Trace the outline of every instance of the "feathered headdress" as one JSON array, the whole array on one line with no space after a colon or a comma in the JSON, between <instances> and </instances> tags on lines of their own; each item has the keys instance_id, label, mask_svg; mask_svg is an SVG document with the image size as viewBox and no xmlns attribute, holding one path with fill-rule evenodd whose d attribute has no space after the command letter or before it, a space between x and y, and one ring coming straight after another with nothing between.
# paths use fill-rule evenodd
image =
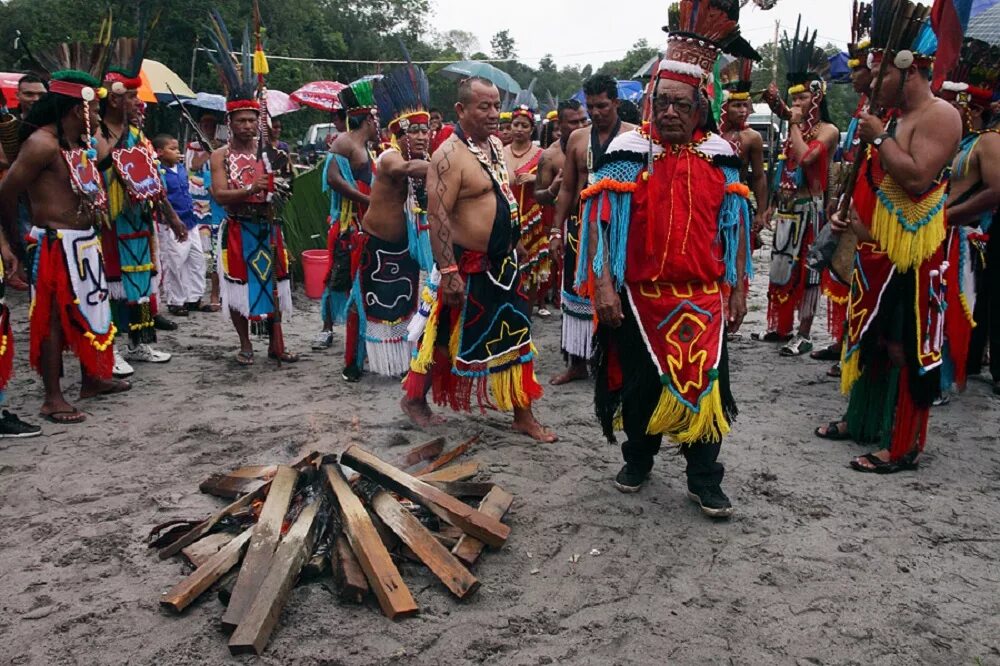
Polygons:
<instances>
[{"instance_id":1,"label":"feathered headdress","mask_svg":"<svg viewBox=\"0 0 1000 666\"><path fill-rule=\"evenodd\" d=\"M1000 79L1000 46L992 45L974 38L966 38L962 45L959 61L947 75L941 90L941 97L968 106L971 102L982 107L988 106L992 101Z\"/></svg>"},{"instance_id":2,"label":"feathered headdress","mask_svg":"<svg viewBox=\"0 0 1000 666\"><path fill-rule=\"evenodd\" d=\"M802 31L800 14L793 39L788 39L788 34L784 33L779 46L786 64L786 78L789 86L788 94L793 95L805 92L824 95L826 90L826 82L830 67L829 61L824 51L816 46L817 31L813 30L810 36L808 28Z\"/></svg>"},{"instance_id":3,"label":"feathered headdress","mask_svg":"<svg viewBox=\"0 0 1000 666\"><path fill-rule=\"evenodd\" d=\"M753 59L739 57L732 60L719 69L719 81L724 92L724 101L746 101L750 99L750 92L752 87L751 74L752 76Z\"/></svg>"},{"instance_id":4,"label":"feathered headdress","mask_svg":"<svg viewBox=\"0 0 1000 666\"><path fill-rule=\"evenodd\" d=\"M363 78L351 83L338 94L342 107L348 116L360 116L372 114L377 108L374 96L372 79L368 78Z\"/></svg>"},{"instance_id":5,"label":"feathered headdress","mask_svg":"<svg viewBox=\"0 0 1000 666\"><path fill-rule=\"evenodd\" d=\"M253 58L250 48L251 42L248 27L244 31L239 56L234 55L235 51L232 39L224 21L217 10L213 9L209 13L209 23L206 31L212 48L207 52L210 60L217 71L227 99L226 106L227 114L246 109L260 112L260 104L256 97L257 90L253 67Z\"/></svg>"},{"instance_id":6,"label":"feathered headdress","mask_svg":"<svg viewBox=\"0 0 1000 666\"><path fill-rule=\"evenodd\" d=\"M373 85L374 96L380 116L388 122L388 129L394 135L405 134L411 125L422 125L429 129L429 103L430 98L428 78L423 70L412 63L407 53L407 65L390 71Z\"/></svg>"},{"instance_id":7,"label":"feathered headdress","mask_svg":"<svg viewBox=\"0 0 1000 666\"><path fill-rule=\"evenodd\" d=\"M91 86L97 88L104 78L109 62L109 47L111 42L112 22L112 14L109 9L101 23L98 35L92 43L79 42L71 43L62 43L50 50L36 52L32 50L27 40L20 30L16 30L15 47L21 49L32 70L42 78L62 80L68 77L56 76L67 71L74 75L68 78L94 82Z\"/></svg>"},{"instance_id":8,"label":"feathered headdress","mask_svg":"<svg viewBox=\"0 0 1000 666\"><path fill-rule=\"evenodd\" d=\"M522 117L528 119L533 126L535 122L534 112L538 109L539 104L537 99L533 92L534 87L536 83L536 79L532 79L527 89L523 89L515 96L511 113L511 121L517 117Z\"/></svg>"},{"instance_id":9,"label":"feathered headdress","mask_svg":"<svg viewBox=\"0 0 1000 666\"><path fill-rule=\"evenodd\" d=\"M660 62L656 78L676 80L700 88L706 87L720 53L726 52L736 56L759 59L759 55L740 34L738 22L740 5L739 0L682 0L668 9L668 25L663 28L669 35L665 57Z\"/></svg>"},{"instance_id":10,"label":"feathered headdress","mask_svg":"<svg viewBox=\"0 0 1000 666\"><path fill-rule=\"evenodd\" d=\"M848 45L848 68L853 69L863 66L867 67L867 54L871 44L869 37L871 28L872 16L872 4L855 0L852 13L851 41Z\"/></svg>"},{"instance_id":11,"label":"feathered headdress","mask_svg":"<svg viewBox=\"0 0 1000 666\"><path fill-rule=\"evenodd\" d=\"M142 84L140 75L143 61L148 50L153 31L159 20L160 10L156 11L152 17L148 17L148 10L145 3L138 3L138 20L139 32L137 37L117 37L110 46L109 66L103 80L111 93L122 94L127 90L138 90Z\"/></svg>"},{"instance_id":12,"label":"feathered headdress","mask_svg":"<svg viewBox=\"0 0 1000 666\"><path fill-rule=\"evenodd\" d=\"M870 69L877 67L888 50L894 66L904 70L915 64L919 67L930 67L933 63L937 51L938 43L930 22L930 8L907 0L873 0L871 32L871 51L868 56Z\"/></svg>"}]
</instances>

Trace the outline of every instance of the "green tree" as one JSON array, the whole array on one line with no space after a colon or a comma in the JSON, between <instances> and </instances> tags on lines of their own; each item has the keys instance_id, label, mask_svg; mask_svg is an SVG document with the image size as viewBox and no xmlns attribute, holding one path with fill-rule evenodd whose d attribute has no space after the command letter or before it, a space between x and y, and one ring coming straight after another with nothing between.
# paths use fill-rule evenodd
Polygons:
<instances>
[{"instance_id":1,"label":"green tree","mask_svg":"<svg viewBox=\"0 0 1000 666\"><path fill-rule=\"evenodd\" d=\"M657 49L650 46L646 39L640 39L632 46L622 59L607 62L598 69L597 73L610 75L620 80L629 80L635 78L635 73L651 59L659 53Z\"/></svg>"},{"instance_id":2,"label":"green tree","mask_svg":"<svg viewBox=\"0 0 1000 666\"><path fill-rule=\"evenodd\" d=\"M516 58L516 46L514 38L511 36L509 30L505 29L495 34L491 39L490 43L494 58L506 60Z\"/></svg>"}]
</instances>

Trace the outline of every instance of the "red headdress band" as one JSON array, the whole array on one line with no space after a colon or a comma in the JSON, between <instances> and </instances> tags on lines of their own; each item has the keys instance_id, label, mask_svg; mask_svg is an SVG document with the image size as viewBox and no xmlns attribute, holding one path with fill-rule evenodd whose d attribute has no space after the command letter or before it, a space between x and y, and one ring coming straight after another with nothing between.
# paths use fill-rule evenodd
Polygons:
<instances>
[{"instance_id":1,"label":"red headdress band","mask_svg":"<svg viewBox=\"0 0 1000 666\"><path fill-rule=\"evenodd\" d=\"M257 100L251 99L247 99L241 100L228 101L226 104L226 109L227 113L232 113L241 110L251 110L259 112L260 110L260 104Z\"/></svg>"},{"instance_id":2,"label":"red headdress band","mask_svg":"<svg viewBox=\"0 0 1000 666\"><path fill-rule=\"evenodd\" d=\"M417 111L404 114L393 120L389 123L388 128L391 133L398 135L405 133L411 125L422 125L429 126L430 118L429 112L423 111Z\"/></svg>"},{"instance_id":3,"label":"red headdress band","mask_svg":"<svg viewBox=\"0 0 1000 666\"><path fill-rule=\"evenodd\" d=\"M94 90L92 87L72 82L57 80L53 79L49 83L48 91L52 93L83 100L84 98L84 89L91 89L91 99L93 99Z\"/></svg>"}]
</instances>

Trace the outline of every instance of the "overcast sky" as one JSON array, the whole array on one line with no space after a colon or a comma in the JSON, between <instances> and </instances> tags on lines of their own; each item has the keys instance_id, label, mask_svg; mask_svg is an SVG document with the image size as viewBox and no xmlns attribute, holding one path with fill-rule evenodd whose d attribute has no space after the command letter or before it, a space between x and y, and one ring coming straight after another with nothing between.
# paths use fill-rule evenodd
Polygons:
<instances>
[{"instance_id":1,"label":"overcast sky","mask_svg":"<svg viewBox=\"0 0 1000 666\"><path fill-rule=\"evenodd\" d=\"M663 48L666 35L659 28L666 24L668 0L540 0L521 3L472 0L432 0L433 26L439 31L461 29L472 33L478 38L480 50L489 54L491 36L507 28L516 42L518 59L534 66L543 55L550 52L559 66L592 64L597 66L608 60L620 58L638 40L645 37L651 45ZM798 15L802 14L803 25L819 30L819 43L831 42L844 49L850 35L850 13L853 0L779 0L774 8L766 12L751 3L741 11L741 27L744 35L754 46L773 40L774 20L780 20L782 30L793 32Z\"/></svg>"}]
</instances>

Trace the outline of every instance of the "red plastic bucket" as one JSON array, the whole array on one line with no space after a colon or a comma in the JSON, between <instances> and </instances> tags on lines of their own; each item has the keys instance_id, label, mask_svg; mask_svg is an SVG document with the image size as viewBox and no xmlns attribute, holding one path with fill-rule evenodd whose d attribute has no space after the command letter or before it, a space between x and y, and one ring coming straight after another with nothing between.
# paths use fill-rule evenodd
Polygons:
<instances>
[{"instance_id":1,"label":"red plastic bucket","mask_svg":"<svg viewBox=\"0 0 1000 666\"><path fill-rule=\"evenodd\" d=\"M304 277L304 286L306 297L313 299L321 299L325 286L325 279L329 265L329 252L325 249L311 249L302 252L302 261Z\"/></svg>"}]
</instances>

